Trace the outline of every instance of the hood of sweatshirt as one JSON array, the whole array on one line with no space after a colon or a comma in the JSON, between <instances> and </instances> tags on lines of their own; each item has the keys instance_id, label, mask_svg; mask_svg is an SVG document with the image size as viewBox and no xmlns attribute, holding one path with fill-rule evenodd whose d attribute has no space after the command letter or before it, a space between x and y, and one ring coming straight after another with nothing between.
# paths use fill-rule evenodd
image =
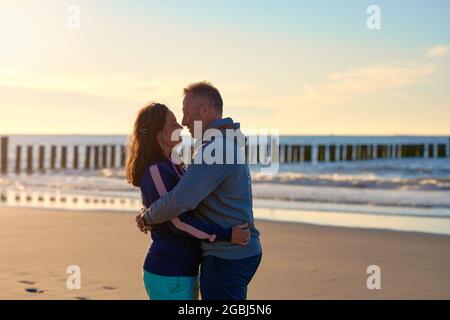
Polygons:
<instances>
[{"instance_id":1,"label":"hood of sweatshirt","mask_svg":"<svg viewBox=\"0 0 450 320\"><path fill-rule=\"evenodd\" d=\"M245 146L246 142L246 138L244 134L240 131L240 123L234 122L232 118L228 117L227 118L219 119L212 122L208 127L204 134L203 141L209 141L212 135L214 137L214 131L209 129L216 129L221 131L225 138L234 141L241 147ZM234 134L227 134L227 129L229 133L229 129L234 130Z\"/></svg>"}]
</instances>

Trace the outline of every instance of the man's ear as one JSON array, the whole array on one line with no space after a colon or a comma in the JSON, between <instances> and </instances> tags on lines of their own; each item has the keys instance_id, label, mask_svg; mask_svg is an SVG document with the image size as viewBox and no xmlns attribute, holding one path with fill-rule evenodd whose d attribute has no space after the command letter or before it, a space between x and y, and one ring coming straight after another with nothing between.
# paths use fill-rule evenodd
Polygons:
<instances>
[{"instance_id":1,"label":"man's ear","mask_svg":"<svg viewBox=\"0 0 450 320\"><path fill-rule=\"evenodd\" d=\"M199 109L200 113L200 114L203 118L209 114L209 107L206 103L202 103L204 104L201 104Z\"/></svg>"}]
</instances>

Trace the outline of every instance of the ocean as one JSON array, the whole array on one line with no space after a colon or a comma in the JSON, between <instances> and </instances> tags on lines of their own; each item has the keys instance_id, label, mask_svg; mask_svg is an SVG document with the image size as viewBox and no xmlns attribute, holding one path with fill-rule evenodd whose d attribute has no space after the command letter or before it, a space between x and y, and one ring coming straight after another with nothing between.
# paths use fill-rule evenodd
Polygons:
<instances>
[{"instance_id":1,"label":"ocean","mask_svg":"<svg viewBox=\"0 0 450 320\"><path fill-rule=\"evenodd\" d=\"M412 158L325 162L280 164L279 172L274 175L262 175L257 165L250 166L251 172L255 211L256 218L293 222L300 222L347 227L375 228L450 234L450 157L437 158ZM75 170L71 169L50 171L45 173L0 175L1 205L25 207L66 208L82 210L112 210L137 212L140 207L140 196L138 190L127 183L121 168L108 168L100 170ZM15 146L61 145L80 146L80 160L83 156L84 145L120 145L126 143L127 136L33 135L9 136L9 166L13 167ZM334 136L322 137L300 136L280 136L280 144L337 143L400 143L421 142L434 144L445 143L448 147L449 137L412 137L390 136L382 137ZM36 167L38 158L36 153L33 157ZM72 163L71 155L69 151L67 162ZM22 154L23 168L26 160Z\"/></svg>"}]
</instances>

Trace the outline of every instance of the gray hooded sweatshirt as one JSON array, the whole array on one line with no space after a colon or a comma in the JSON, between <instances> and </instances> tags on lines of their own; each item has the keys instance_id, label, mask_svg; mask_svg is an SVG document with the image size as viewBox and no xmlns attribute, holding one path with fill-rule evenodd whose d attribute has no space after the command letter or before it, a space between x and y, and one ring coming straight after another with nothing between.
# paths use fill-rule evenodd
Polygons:
<instances>
[{"instance_id":1,"label":"gray hooded sweatshirt","mask_svg":"<svg viewBox=\"0 0 450 320\"><path fill-rule=\"evenodd\" d=\"M189 165L186 172L177 185L169 192L153 203L145 215L145 219L152 224L166 222L186 211L196 209L198 217L206 222L214 223L226 228L248 222L251 236L248 245L244 246L222 241L210 242L202 241L203 256L210 255L225 259L241 259L260 254L262 250L259 238L259 231L255 228L252 206L252 193L250 173L248 166L245 162L245 138L240 129L240 123L234 123L231 118L218 119L210 124L205 132L203 139L207 143L199 144L196 148L193 163Z\"/></svg>"}]
</instances>

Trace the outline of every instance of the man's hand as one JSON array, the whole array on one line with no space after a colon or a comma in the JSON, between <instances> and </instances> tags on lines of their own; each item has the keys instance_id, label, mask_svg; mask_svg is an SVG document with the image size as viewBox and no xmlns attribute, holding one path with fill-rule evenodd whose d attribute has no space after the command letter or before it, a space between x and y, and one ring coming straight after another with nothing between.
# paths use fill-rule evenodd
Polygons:
<instances>
[{"instance_id":1,"label":"man's hand","mask_svg":"<svg viewBox=\"0 0 450 320\"><path fill-rule=\"evenodd\" d=\"M144 233L147 234L148 231L151 231L151 225L146 222L144 218L147 208L141 208L141 211L135 218L136 223L139 230Z\"/></svg>"},{"instance_id":2,"label":"man's hand","mask_svg":"<svg viewBox=\"0 0 450 320\"><path fill-rule=\"evenodd\" d=\"M248 244L250 239L250 232L248 228L248 223L244 223L244 224L233 226L232 230L232 234L231 241L233 243L238 244L243 246Z\"/></svg>"}]
</instances>

